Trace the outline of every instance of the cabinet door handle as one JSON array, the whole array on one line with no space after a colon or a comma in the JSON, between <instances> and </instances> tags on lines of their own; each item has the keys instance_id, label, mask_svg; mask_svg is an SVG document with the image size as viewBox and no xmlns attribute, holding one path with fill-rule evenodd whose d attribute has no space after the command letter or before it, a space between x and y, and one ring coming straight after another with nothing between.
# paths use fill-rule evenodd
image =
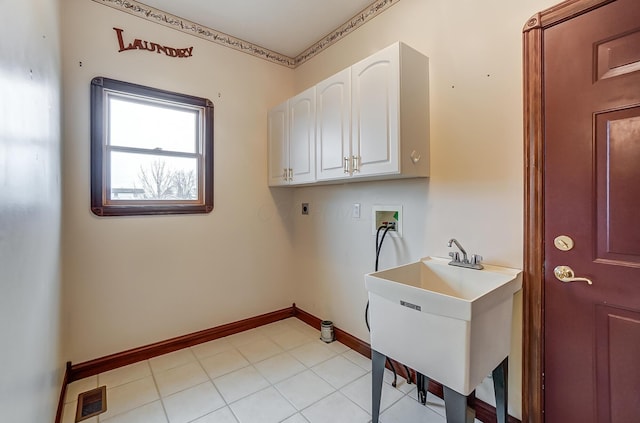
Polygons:
<instances>
[{"instance_id":1,"label":"cabinet door handle","mask_svg":"<svg viewBox=\"0 0 640 423\"><path fill-rule=\"evenodd\" d=\"M283 172L282 177L284 181L287 181L288 179L288 170L287 168L283 168Z\"/></svg>"},{"instance_id":2,"label":"cabinet door handle","mask_svg":"<svg viewBox=\"0 0 640 423\"><path fill-rule=\"evenodd\" d=\"M349 157L345 156L344 159L344 173L347 174L349 173Z\"/></svg>"},{"instance_id":3,"label":"cabinet door handle","mask_svg":"<svg viewBox=\"0 0 640 423\"><path fill-rule=\"evenodd\" d=\"M360 172L359 165L359 160L360 158L361 157L353 155L355 156L352 156L352 166L353 172Z\"/></svg>"},{"instance_id":4,"label":"cabinet door handle","mask_svg":"<svg viewBox=\"0 0 640 423\"><path fill-rule=\"evenodd\" d=\"M293 169L291 168L288 169L289 173L289 181L292 181L293 179Z\"/></svg>"}]
</instances>

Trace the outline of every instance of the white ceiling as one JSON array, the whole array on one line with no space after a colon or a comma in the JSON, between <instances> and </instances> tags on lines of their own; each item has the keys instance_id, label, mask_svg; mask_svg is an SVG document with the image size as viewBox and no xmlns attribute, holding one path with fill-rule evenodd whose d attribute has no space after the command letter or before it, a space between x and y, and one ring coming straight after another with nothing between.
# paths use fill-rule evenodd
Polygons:
<instances>
[{"instance_id":1,"label":"white ceiling","mask_svg":"<svg viewBox=\"0 0 640 423\"><path fill-rule=\"evenodd\" d=\"M349 20L355 15L372 4L372 0L206 0L141 0L146 5L170 14L263 47L289 57L295 57Z\"/></svg>"}]
</instances>

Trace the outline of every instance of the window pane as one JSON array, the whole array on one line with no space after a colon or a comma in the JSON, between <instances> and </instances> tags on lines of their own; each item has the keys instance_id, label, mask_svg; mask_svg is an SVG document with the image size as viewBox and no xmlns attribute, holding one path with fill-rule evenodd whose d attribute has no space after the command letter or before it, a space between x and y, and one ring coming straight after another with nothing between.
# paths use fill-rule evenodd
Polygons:
<instances>
[{"instance_id":1,"label":"window pane","mask_svg":"<svg viewBox=\"0 0 640 423\"><path fill-rule=\"evenodd\" d=\"M148 149L160 149L168 151L195 153L198 145L197 132L199 114L197 110L150 102L144 102L111 94L109 98L109 145Z\"/></svg>"},{"instance_id":2,"label":"window pane","mask_svg":"<svg viewBox=\"0 0 640 423\"><path fill-rule=\"evenodd\" d=\"M198 200L198 176L197 158L187 158L117 152L111 152L111 160L110 197L111 201L142 200Z\"/></svg>"}]
</instances>

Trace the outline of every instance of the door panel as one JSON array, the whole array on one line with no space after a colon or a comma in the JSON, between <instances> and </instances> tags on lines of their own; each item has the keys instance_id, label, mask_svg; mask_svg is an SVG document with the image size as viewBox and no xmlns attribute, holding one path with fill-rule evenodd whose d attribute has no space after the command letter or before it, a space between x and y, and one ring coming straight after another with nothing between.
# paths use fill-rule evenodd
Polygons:
<instances>
[{"instance_id":1,"label":"door panel","mask_svg":"<svg viewBox=\"0 0 640 423\"><path fill-rule=\"evenodd\" d=\"M596 133L595 140L597 155L596 159L597 177L597 209L598 213L597 238L597 260L608 261L612 264L635 266L640 266L640 226L637 221L640 211L640 174L640 113L640 106L596 114Z\"/></svg>"},{"instance_id":2,"label":"door panel","mask_svg":"<svg viewBox=\"0 0 640 423\"><path fill-rule=\"evenodd\" d=\"M289 100L289 166L292 170L291 183L296 184L306 182L311 182L315 180L315 88L311 87Z\"/></svg>"},{"instance_id":3,"label":"door panel","mask_svg":"<svg viewBox=\"0 0 640 423\"><path fill-rule=\"evenodd\" d=\"M638 367L637 361L640 356L640 313L628 310L605 306L596 306L597 341L596 354L597 358L596 365L598 396L599 423L619 422L631 422L636 421L640 415L640 401L638 397L640 390L640 372L632 371Z\"/></svg>"},{"instance_id":4,"label":"door panel","mask_svg":"<svg viewBox=\"0 0 640 423\"><path fill-rule=\"evenodd\" d=\"M270 110L268 114L268 182L269 186L275 186L288 184L287 170L289 166L288 151L289 146L287 101Z\"/></svg>"},{"instance_id":5,"label":"door panel","mask_svg":"<svg viewBox=\"0 0 640 423\"><path fill-rule=\"evenodd\" d=\"M604 79L613 77L640 70L640 49L637 48L640 43L640 30L635 29L628 33L618 35L606 41L597 44L596 53L597 79Z\"/></svg>"},{"instance_id":6,"label":"door panel","mask_svg":"<svg viewBox=\"0 0 640 423\"><path fill-rule=\"evenodd\" d=\"M544 30L544 105L545 157L544 180L545 259L544 334L544 387L545 421L553 423L576 422L586 423L607 422L617 423L638 422L640 360L629 360L629 350L635 355L640 349L640 226L637 221L640 211L640 69L637 65L640 55L640 3L636 0L618 0ZM593 285L582 282L563 283L554 277L554 268L560 265L572 266L577 276L592 279ZM574 249L564 252L555 247L553 241L558 235L567 235L575 241Z\"/></svg>"},{"instance_id":7,"label":"door panel","mask_svg":"<svg viewBox=\"0 0 640 423\"><path fill-rule=\"evenodd\" d=\"M399 147L399 60L399 45L393 45L384 49L364 60L355 64L352 68L352 152L358 159L359 169L354 172L354 176L396 173L400 171L398 156Z\"/></svg>"},{"instance_id":8,"label":"door panel","mask_svg":"<svg viewBox=\"0 0 640 423\"><path fill-rule=\"evenodd\" d=\"M317 179L321 180L345 178L351 176L344 169L344 158L351 156L350 135L351 114L350 107L350 85L351 73L349 67L317 85L317 100L316 104L317 122L316 137Z\"/></svg>"},{"instance_id":9,"label":"door panel","mask_svg":"<svg viewBox=\"0 0 640 423\"><path fill-rule=\"evenodd\" d=\"M379 62L365 69L358 76L357 95L359 132L359 154L369 163L384 163L390 160L387 141L390 136L388 124L388 111L391 106L391 99L388 91L389 87L391 64L384 62Z\"/></svg>"}]
</instances>

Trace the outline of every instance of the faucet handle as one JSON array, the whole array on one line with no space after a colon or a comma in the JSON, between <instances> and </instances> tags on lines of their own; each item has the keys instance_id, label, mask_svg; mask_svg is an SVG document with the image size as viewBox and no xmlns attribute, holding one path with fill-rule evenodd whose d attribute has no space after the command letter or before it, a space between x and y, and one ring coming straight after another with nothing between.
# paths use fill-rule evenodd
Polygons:
<instances>
[{"instance_id":1,"label":"faucet handle","mask_svg":"<svg viewBox=\"0 0 640 423\"><path fill-rule=\"evenodd\" d=\"M460 259L459 252L449 252L449 254L448 254L451 258L453 262L460 262Z\"/></svg>"},{"instance_id":2,"label":"faucet handle","mask_svg":"<svg viewBox=\"0 0 640 423\"><path fill-rule=\"evenodd\" d=\"M483 257L480 255L476 254L472 254L471 257L470 263L476 265L481 264Z\"/></svg>"}]
</instances>

